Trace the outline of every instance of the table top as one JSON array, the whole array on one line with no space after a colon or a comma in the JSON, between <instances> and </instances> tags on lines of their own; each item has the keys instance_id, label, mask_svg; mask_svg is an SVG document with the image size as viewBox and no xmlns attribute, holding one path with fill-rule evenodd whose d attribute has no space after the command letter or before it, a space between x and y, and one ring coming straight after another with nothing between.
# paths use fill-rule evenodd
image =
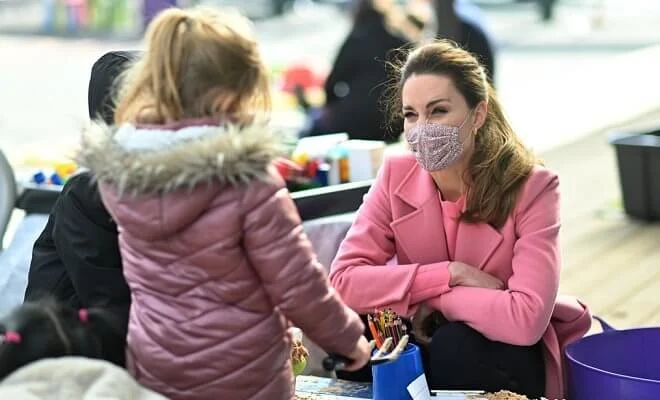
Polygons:
<instances>
[{"instance_id":1,"label":"table top","mask_svg":"<svg viewBox=\"0 0 660 400\"><path fill-rule=\"evenodd\" d=\"M334 400L357 399L372 399L372 395L371 384L365 383L358 383L329 378L310 376L298 376L296 379L296 395L302 400Z\"/></svg>"},{"instance_id":2,"label":"table top","mask_svg":"<svg viewBox=\"0 0 660 400\"><path fill-rule=\"evenodd\" d=\"M311 376L298 376L296 379L296 400L329 400L372 399L372 385L369 383L360 383L331 378ZM430 397L436 400L459 400L482 399L482 395L468 394L468 392L456 391L431 391Z\"/></svg>"}]
</instances>

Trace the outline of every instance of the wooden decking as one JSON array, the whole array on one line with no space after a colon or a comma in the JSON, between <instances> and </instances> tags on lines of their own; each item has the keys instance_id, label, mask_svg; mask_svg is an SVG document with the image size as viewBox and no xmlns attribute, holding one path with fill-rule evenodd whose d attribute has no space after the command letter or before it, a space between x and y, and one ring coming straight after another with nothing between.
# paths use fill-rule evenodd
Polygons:
<instances>
[{"instance_id":1,"label":"wooden decking","mask_svg":"<svg viewBox=\"0 0 660 400\"><path fill-rule=\"evenodd\" d=\"M652 224L633 221L626 217L622 212L617 166L614 150L607 142L607 133L600 133L542 155L547 166L559 173L562 196L562 244L563 266L560 293L575 295L589 305L593 313L601 316L617 328L624 328L655 325L660 327L660 223ZM660 111L616 129L627 130L646 127L660 126ZM600 330L594 326L592 332Z\"/></svg>"}]
</instances>

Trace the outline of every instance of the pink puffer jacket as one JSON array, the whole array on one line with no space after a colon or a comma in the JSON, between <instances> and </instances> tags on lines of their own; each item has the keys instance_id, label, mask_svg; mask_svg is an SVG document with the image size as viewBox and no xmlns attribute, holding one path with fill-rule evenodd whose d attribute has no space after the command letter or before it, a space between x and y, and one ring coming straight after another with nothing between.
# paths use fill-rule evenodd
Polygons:
<instances>
[{"instance_id":1,"label":"pink puffer jacket","mask_svg":"<svg viewBox=\"0 0 660 400\"><path fill-rule=\"evenodd\" d=\"M292 399L293 382L289 359L290 345L286 332L288 321L301 328L309 338L329 351L348 355L363 332L363 325L356 314L348 309L331 288L304 232L296 208L271 162L279 150L275 137L259 126L244 128L221 127L189 122L178 126L138 127L127 124L115 130L96 126L85 135L78 162L92 171L99 180L104 203L117 223L125 276L132 292L128 340L129 367L140 383L173 399Z\"/></svg>"}]
</instances>

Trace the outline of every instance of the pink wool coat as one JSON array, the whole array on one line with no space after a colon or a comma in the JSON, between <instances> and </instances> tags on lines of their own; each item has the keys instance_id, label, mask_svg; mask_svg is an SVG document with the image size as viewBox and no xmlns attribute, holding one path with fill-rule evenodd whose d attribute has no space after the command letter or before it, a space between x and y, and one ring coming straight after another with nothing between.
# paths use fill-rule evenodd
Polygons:
<instances>
[{"instance_id":1,"label":"pink wool coat","mask_svg":"<svg viewBox=\"0 0 660 400\"><path fill-rule=\"evenodd\" d=\"M561 351L566 344L583 336L590 328L591 318L587 308L571 297L557 299L560 269L559 232L559 196L557 176L547 169L537 166L525 182L513 212L503 227L497 230L487 224L459 223L454 260L449 259L442 222L442 211L436 186L430 175L418 165L412 154L404 154L386 159L333 263L330 275L331 282L347 303L358 312L367 312L376 308L391 307L400 314L411 315L417 307L412 299L423 299L429 306L440 311L448 320L465 322L491 340L518 345L532 345L541 340L545 350L547 398L562 398L564 389ZM506 282L506 290L496 290L468 287L449 287L448 264L452 261L460 261L479 268ZM398 265L388 265L394 257Z\"/></svg>"},{"instance_id":2,"label":"pink wool coat","mask_svg":"<svg viewBox=\"0 0 660 400\"><path fill-rule=\"evenodd\" d=\"M329 283L303 230L296 208L271 162L279 149L275 138L264 127L254 126L241 129L208 125L195 126L140 127L125 125L117 129L96 127L86 135L78 161L91 170L99 180L104 203L117 223L125 276L132 293L128 339L129 368L140 383L172 399L249 399L288 400L293 397L293 380L290 362L290 343L285 331L289 321L302 329L308 337L326 350L343 354L350 353L364 329L358 315L343 304Z\"/></svg>"}]
</instances>

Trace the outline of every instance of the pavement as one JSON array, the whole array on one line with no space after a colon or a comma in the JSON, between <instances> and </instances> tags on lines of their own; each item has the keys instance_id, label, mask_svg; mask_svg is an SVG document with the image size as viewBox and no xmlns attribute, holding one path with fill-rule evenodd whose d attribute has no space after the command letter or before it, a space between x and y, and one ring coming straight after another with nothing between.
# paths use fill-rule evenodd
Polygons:
<instances>
[{"instance_id":1,"label":"pavement","mask_svg":"<svg viewBox=\"0 0 660 400\"><path fill-rule=\"evenodd\" d=\"M660 107L660 79L653 67L660 59L660 30L654 28L660 24L660 5L648 0L627 0L624 7L621 2L609 1L603 13L590 2L573 0L560 3L554 23L541 24L533 5L481 0L481 5L498 44L497 77L498 94L512 123L527 144L539 151L544 151L578 139L587 134L630 119ZM87 120L87 87L91 65L100 55L109 50L142 47L136 40L54 38L45 36L0 34L0 146L15 165L30 164L31 160L57 159L68 153L77 143L80 130ZM350 19L333 7L301 3L294 12L280 18L258 21L255 26L265 59L271 64L284 64L302 60L310 62L322 69L328 67L350 26ZM22 20L5 12L0 18L0 32L7 27L7 20Z\"/></svg>"},{"instance_id":2,"label":"pavement","mask_svg":"<svg viewBox=\"0 0 660 400\"><path fill-rule=\"evenodd\" d=\"M542 53L553 52L582 53L627 51L660 43L660 31L656 28L660 19L660 4L655 0L558 0L554 20L549 23L540 23L534 3L517 4L509 0L476 0L487 15L492 30L497 36L500 47L503 51L510 52Z\"/></svg>"}]
</instances>

